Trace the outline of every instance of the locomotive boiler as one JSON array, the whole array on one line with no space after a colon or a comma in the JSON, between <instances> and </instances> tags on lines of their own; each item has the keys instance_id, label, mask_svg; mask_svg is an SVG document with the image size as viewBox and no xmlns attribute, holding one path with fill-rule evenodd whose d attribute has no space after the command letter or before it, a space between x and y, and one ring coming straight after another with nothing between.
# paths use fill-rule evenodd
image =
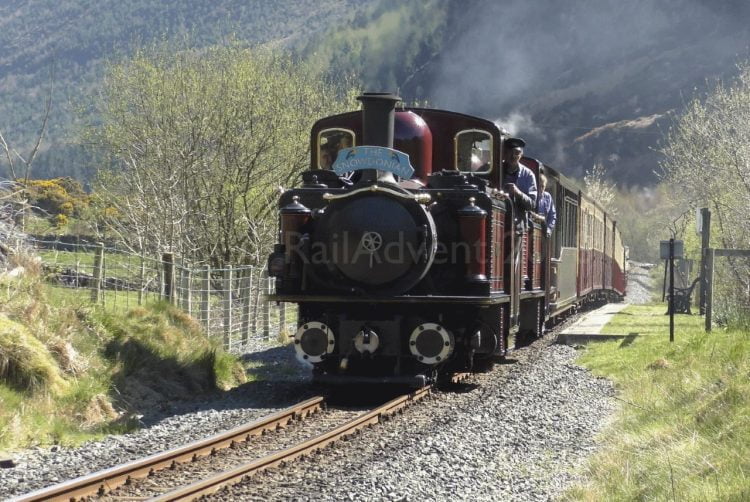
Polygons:
<instances>
[{"instance_id":1,"label":"locomotive boiler","mask_svg":"<svg viewBox=\"0 0 750 502\"><path fill-rule=\"evenodd\" d=\"M570 227L579 223L563 220L551 239L544 237L538 224L530 223L527 230L517 231L513 221L519 216L511 198L501 190L505 132L488 120L452 112L418 108L396 108L399 98L391 94L367 93L359 97L363 110L322 118L313 127L311 137L311 169L302 174L302 185L282 193L279 204L279 241L268 261L269 274L276 279L272 300L298 303L299 318L293 344L298 358L312 364L314 380L325 382L392 382L420 386L434 381L440 374L471 370L479 361L505 356L511 335L530 339L541 335L545 321L578 307L584 301L622 296L624 284L617 291L612 282L614 267L624 263L613 259L616 253L614 224L601 238L612 240L612 246L586 247L586 266L598 262L602 281L583 295L579 295L579 243L576 237L575 253L568 252ZM576 187L553 170L546 169L557 200ZM569 267L574 268L575 295L569 297ZM531 158L525 162L537 175L545 167ZM520 259L521 267L511 266Z\"/></svg>"}]
</instances>

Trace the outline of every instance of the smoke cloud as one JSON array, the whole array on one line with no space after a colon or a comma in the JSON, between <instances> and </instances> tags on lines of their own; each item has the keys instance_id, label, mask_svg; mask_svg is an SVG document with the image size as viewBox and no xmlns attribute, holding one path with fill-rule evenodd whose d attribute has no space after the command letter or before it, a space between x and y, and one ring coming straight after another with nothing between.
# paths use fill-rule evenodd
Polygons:
<instances>
[{"instance_id":1,"label":"smoke cloud","mask_svg":"<svg viewBox=\"0 0 750 502\"><path fill-rule=\"evenodd\" d=\"M732 73L737 60L747 56L748 30L743 21L750 13L750 3L738 1L723 2L717 5L707 0L584 0L571 2L511 0L505 1L478 0L467 4L455 27L457 33L431 73L430 100L438 107L495 119L496 124L531 141L527 150L554 164L574 162L573 170L582 171L585 164L600 160L625 166L636 150L647 150L656 143L659 124L645 132L619 128L626 146L612 147L591 143L574 145L572 140L601 125L679 108L697 87L705 86L707 77ZM598 142L610 141L609 137L600 136Z\"/></svg>"}]
</instances>

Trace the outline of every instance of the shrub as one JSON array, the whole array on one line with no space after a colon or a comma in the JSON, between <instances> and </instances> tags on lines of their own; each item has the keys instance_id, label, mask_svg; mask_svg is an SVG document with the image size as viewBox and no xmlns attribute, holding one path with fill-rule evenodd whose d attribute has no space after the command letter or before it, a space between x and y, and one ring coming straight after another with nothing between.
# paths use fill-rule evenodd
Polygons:
<instances>
[{"instance_id":1,"label":"shrub","mask_svg":"<svg viewBox=\"0 0 750 502\"><path fill-rule=\"evenodd\" d=\"M55 225L59 228L65 227L68 223L69 221L68 217L64 214L58 214L54 217Z\"/></svg>"},{"instance_id":2,"label":"shrub","mask_svg":"<svg viewBox=\"0 0 750 502\"><path fill-rule=\"evenodd\" d=\"M56 179L38 180L29 180L27 187L30 203L35 207L53 216L60 215L72 216L80 214L81 211L89 205L88 196L79 182L70 178L54 178Z\"/></svg>"},{"instance_id":3,"label":"shrub","mask_svg":"<svg viewBox=\"0 0 750 502\"><path fill-rule=\"evenodd\" d=\"M3 315L0 315L0 368L0 380L19 390L32 392L42 390L58 393L66 388L67 384L63 378L58 365L46 347L29 332L27 328Z\"/></svg>"}]
</instances>

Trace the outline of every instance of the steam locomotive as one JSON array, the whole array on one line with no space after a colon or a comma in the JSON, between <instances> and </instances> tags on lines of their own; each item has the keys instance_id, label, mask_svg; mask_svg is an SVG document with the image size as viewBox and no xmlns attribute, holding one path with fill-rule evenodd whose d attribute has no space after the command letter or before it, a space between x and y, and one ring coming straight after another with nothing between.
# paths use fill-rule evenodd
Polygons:
<instances>
[{"instance_id":1,"label":"steam locomotive","mask_svg":"<svg viewBox=\"0 0 750 502\"><path fill-rule=\"evenodd\" d=\"M283 192L279 204L279 240L268 260L269 275L275 278L275 292L269 299L299 304L298 329L293 338L297 358L312 364L314 380L326 383L390 382L421 386L434 381L442 374L472 370L479 363L505 356L512 336L518 341L542 336L544 327L588 302L620 300L626 294L625 252L618 227L611 217L568 178L530 157L521 160L537 177L544 171L559 219L550 238L535 221L522 228L514 224L521 214L501 186L507 133L489 120L443 110L396 107L401 98L387 93L366 93L359 97L363 110L323 118L314 124L311 135L311 169L302 174L302 186Z\"/></svg>"}]
</instances>

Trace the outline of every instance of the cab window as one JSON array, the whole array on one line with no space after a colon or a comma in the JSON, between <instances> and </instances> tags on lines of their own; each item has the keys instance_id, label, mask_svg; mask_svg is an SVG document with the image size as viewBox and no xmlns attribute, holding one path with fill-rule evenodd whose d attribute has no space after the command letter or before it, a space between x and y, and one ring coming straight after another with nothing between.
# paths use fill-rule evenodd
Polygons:
<instances>
[{"instance_id":1,"label":"cab window","mask_svg":"<svg viewBox=\"0 0 750 502\"><path fill-rule=\"evenodd\" d=\"M492 137L489 132L481 130L472 129L459 132L454 138L455 156L455 165L457 170L464 172L469 172L477 174L487 173L491 170L492 162Z\"/></svg>"},{"instance_id":2,"label":"cab window","mask_svg":"<svg viewBox=\"0 0 750 502\"><path fill-rule=\"evenodd\" d=\"M353 131L345 129L334 128L332 129L326 129L321 131L318 136L318 167L321 169L331 169L331 168L337 157L339 150L355 146L355 135Z\"/></svg>"}]
</instances>

